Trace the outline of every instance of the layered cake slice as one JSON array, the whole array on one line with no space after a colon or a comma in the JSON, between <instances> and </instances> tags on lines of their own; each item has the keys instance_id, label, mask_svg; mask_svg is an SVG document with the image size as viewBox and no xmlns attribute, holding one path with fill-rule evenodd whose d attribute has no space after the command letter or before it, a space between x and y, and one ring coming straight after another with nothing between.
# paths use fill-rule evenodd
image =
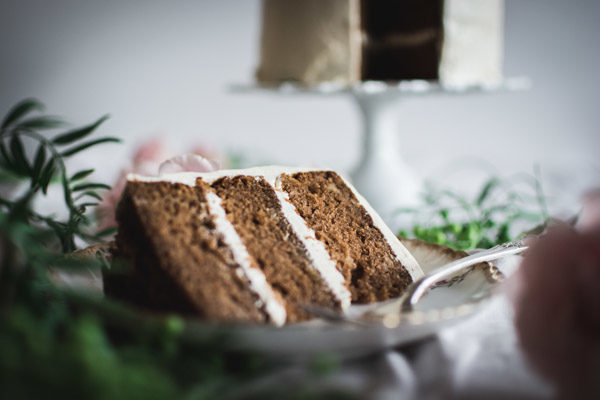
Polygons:
<instances>
[{"instance_id":1,"label":"layered cake slice","mask_svg":"<svg viewBox=\"0 0 600 400\"><path fill-rule=\"evenodd\" d=\"M362 81L396 81L418 79L435 81L448 86L460 86L498 84L502 78L504 0L409 0L397 1L375 0L262 0L262 27L259 65L256 72L257 81L264 84L277 84L289 81L311 86L326 82L344 85L352 85Z\"/></svg>"},{"instance_id":2,"label":"layered cake slice","mask_svg":"<svg viewBox=\"0 0 600 400\"><path fill-rule=\"evenodd\" d=\"M182 173L152 177L130 176L117 211L119 226L116 242L118 259L124 260L129 267L122 273L108 271L104 277L106 293L153 310L182 312L215 321L266 322L281 325L310 318L302 306L316 306L342 310L353 302L365 303L397 297L414 280L423 275L418 264L361 196L335 172L331 171L277 167L263 167L243 170L225 170L209 173Z\"/></svg>"}]
</instances>

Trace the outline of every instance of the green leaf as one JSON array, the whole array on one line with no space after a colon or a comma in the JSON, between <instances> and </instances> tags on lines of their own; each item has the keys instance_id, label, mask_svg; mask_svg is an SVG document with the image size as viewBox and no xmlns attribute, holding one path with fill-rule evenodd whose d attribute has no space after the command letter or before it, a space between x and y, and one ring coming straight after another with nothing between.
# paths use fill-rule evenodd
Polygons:
<instances>
[{"instance_id":1,"label":"green leaf","mask_svg":"<svg viewBox=\"0 0 600 400\"><path fill-rule=\"evenodd\" d=\"M103 138L90 141L71 148L61 153L62 157L68 157L73 155L81 151L98 144L111 142L116 143L120 143L121 141L120 139L112 137L106 137L108 138Z\"/></svg>"},{"instance_id":2,"label":"green leaf","mask_svg":"<svg viewBox=\"0 0 600 400\"><path fill-rule=\"evenodd\" d=\"M21 140L20 135L14 133L11 138L10 145L10 149L16 165L21 172L25 173L29 173L31 170L29 163L26 158L23 144Z\"/></svg>"},{"instance_id":3,"label":"green leaf","mask_svg":"<svg viewBox=\"0 0 600 400\"><path fill-rule=\"evenodd\" d=\"M74 192L79 191L93 189L108 189L112 188L108 185L100 183L83 183L85 184L80 184L73 186L71 190Z\"/></svg>"},{"instance_id":4,"label":"green leaf","mask_svg":"<svg viewBox=\"0 0 600 400\"><path fill-rule=\"evenodd\" d=\"M96 206L99 204L96 202L85 202L87 203L82 203L77 206L78 207L83 211L81 212L85 212L85 209L90 206Z\"/></svg>"},{"instance_id":5,"label":"green leaf","mask_svg":"<svg viewBox=\"0 0 600 400\"><path fill-rule=\"evenodd\" d=\"M23 179L21 175L15 173L12 169L8 169L2 166L0 166L0 181L3 183L18 183L23 181Z\"/></svg>"},{"instance_id":6,"label":"green leaf","mask_svg":"<svg viewBox=\"0 0 600 400\"><path fill-rule=\"evenodd\" d=\"M63 134L59 135L52 139L52 143L59 145L63 145L70 144L76 141L84 138L90 134L100 125L110 117L105 115L92 124L67 132Z\"/></svg>"},{"instance_id":7,"label":"green leaf","mask_svg":"<svg viewBox=\"0 0 600 400\"><path fill-rule=\"evenodd\" d=\"M498 243L504 243L510 241L510 233L509 235L510 229L510 225L507 223L503 223L499 228L496 240L497 240Z\"/></svg>"},{"instance_id":8,"label":"green leaf","mask_svg":"<svg viewBox=\"0 0 600 400\"><path fill-rule=\"evenodd\" d=\"M50 116L39 116L41 117L36 117L25 120L18 124L16 128L18 130L35 130L52 129L64 126L64 121L58 117Z\"/></svg>"},{"instance_id":9,"label":"green leaf","mask_svg":"<svg viewBox=\"0 0 600 400\"><path fill-rule=\"evenodd\" d=\"M486 249L490 248L494 246L494 242L490 239L486 237L482 237L476 247L479 248Z\"/></svg>"},{"instance_id":10,"label":"green leaf","mask_svg":"<svg viewBox=\"0 0 600 400\"><path fill-rule=\"evenodd\" d=\"M0 160L1 164L7 168L12 170L14 167L13 161L9 154L7 149L4 143L0 142L0 154L2 157Z\"/></svg>"},{"instance_id":11,"label":"green leaf","mask_svg":"<svg viewBox=\"0 0 600 400\"><path fill-rule=\"evenodd\" d=\"M74 247L72 244L68 234L68 229L66 224L48 219L44 221L48 227L52 229L57 237L60 241L63 252L70 252Z\"/></svg>"},{"instance_id":12,"label":"green leaf","mask_svg":"<svg viewBox=\"0 0 600 400\"><path fill-rule=\"evenodd\" d=\"M457 234L461 232L462 228L462 227L460 224L456 223L449 223L443 227L444 231L444 232L448 233Z\"/></svg>"},{"instance_id":13,"label":"green leaf","mask_svg":"<svg viewBox=\"0 0 600 400\"><path fill-rule=\"evenodd\" d=\"M484 229L490 229L496 226L498 224L494 221L489 219L484 219L482 225Z\"/></svg>"},{"instance_id":14,"label":"green leaf","mask_svg":"<svg viewBox=\"0 0 600 400\"><path fill-rule=\"evenodd\" d=\"M449 223L449 210L445 208L439 210L438 213L444 222L447 224Z\"/></svg>"},{"instance_id":15,"label":"green leaf","mask_svg":"<svg viewBox=\"0 0 600 400\"><path fill-rule=\"evenodd\" d=\"M531 212L524 210L517 210L512 214L507 217L507 221L511 222L517 220L526 220L532 222L536 222L543 221L544 217L542 213Z\"/></svg>"},{"instance_id":16,"label":"green leaf","mask_svg":"<svg viewBox=\"0 0 600 400\"><path fill-rule=\"evenodd\" d=\"M73 175L70 179L71 182L83 179L91 174L96 170L94 169L86 169L88 170L83 170L79 171Z\"/></svg>"},{"instance_id":17,"label":"green leaf","mask_svg":"<svg viewBox=\"0 0 600 400\"><path fill-rule=\"evenodd\" d=\"M95 192L91 191L88 191L81 193L73 199L76 201L86 196L92 197L100 201L102 201L102 197Z\"/></svg>"},{"instance_id":18,"label":"green leaf","mask_svg":"<svg viewBox=\"0 0 600 400\"><path fill-rule=\"evenodd\" d=\"M24 116L32 111L37 110L43 110L44 106L37 100L32 98L28 98L16 104L9 112L4 119L1 126L3 129L7 127Z\"/></svg>"},{"instance_id":19,"label":"green leaf","mask_svg":"<svg viewBox=\"0 0 600 400\"><path fill-rule=\"evenodd\" d=\"M46 157L46 150L44 146L40 144L36 153L33 168L31 183L31 187L38 183L42 169L45 163Z\"/></svg>"},{"instance_id":20,"label":"green leaf","mask_svg":"<svg viewBox=\"0 0 600 400\"><path fill-rule=\"evenodd\" d=\"M481 206L485 200L486 200L493 189L500 184L500 180L497 178L492 178L485 184L478 197L477 196L476 204L477 206Z\"/></svg>"},{"instance_id":21,"label":"green leaf","mask_svg":"<svg viewBox=\"0 0 600 400\"><path fill-rule=\"evenodd\" d=\"M511 209L513 207L510 205L506 204L502 204L496 206L490 207L483 212L483 218L485 219L489 218L494 214L498 212L505 212Z\"/></svg>"},{"instance_id":22,"label":"green leaf","mask_svg":"<svg viewBox=\"0 0 600 400\"><path fill-rule=\"evenodd\" d=\"M471 215L472 211L472 207L466 199L460 195L457 194L448 190L443 190L441 193L442 195L450 198L457 202L460 207L464 210Z\"/></svg>"},{"instance_id":23,"label":"green leaf","mask_svg":"<svg viewBox=\"0 0 600 400\"><path fill-rule=\"evenodd\" d=\"M56 171L55 161L52 157L47 163L41 173L40 178L40 186L44 194L46 194L48 186L50 182Z\"/></svg>"},{"instance_id":24,"label":"green leaf","mask_svg":"<svg viewBox=\"0 0 600 400\"><path fill-rule=\"evenodd\" d=\"M71 196L72 192L71 188L69 184L70 183L66 175L66 171L62 168L60 175L60 181L63 188L64 199L66 204L70 209L73 205L72 202L72 198Z\"/></svg>"}]
</instances>

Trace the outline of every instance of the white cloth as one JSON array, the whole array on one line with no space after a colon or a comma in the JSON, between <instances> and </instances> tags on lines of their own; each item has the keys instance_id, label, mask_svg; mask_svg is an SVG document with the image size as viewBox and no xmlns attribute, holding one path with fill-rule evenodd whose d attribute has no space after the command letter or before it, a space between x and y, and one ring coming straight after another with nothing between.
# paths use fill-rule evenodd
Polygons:
<instances>
[{"instance_id":1,"label":"white cloth","mask_svg":"<svg viewBox=\"0 0 600 400\"><path fill-rule=\"evenodd\" d=\"M306 366L295 365L278 373L277 377L271 376L269 380L304 387L309 386L319 393L328 393L332 391L347 391L362 399L529 399L533 400L553 398L553 389L530 369L520 349L513 321L513 308L504 292L500 292L472 317L443 330L433 337L414 344L343 362L332 374L323 376L308 373ZM518 266L520 257L512 256L495 263L505 276L510 276Z\"/></svg>"},{"instance_id":2,"label":"white cloth","mask_svg":"<svg viewBox=\"0 0 600 400\"><path fill-rule=\"evenodd\" d=\"M323 394L347 391L361 399L389 400L406 399L548 399L554 396L550 386L535 374L528 366L519 348L513 321L512 307L505 295L500 294L481 311L459 324L446 329L434 337L413 345L384 351L380 353L343 362L333 373L323 376L308 372L309 367L295 365L269 377L268 381L288 386L295 391L310 387L312 391Z\"/></svg>"}]
</instances>

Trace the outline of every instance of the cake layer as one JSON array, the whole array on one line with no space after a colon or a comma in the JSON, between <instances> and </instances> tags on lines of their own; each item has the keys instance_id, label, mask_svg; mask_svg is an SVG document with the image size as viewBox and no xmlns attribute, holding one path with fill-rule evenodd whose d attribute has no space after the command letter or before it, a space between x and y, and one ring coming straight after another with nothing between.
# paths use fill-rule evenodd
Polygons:
<instances>
[{"instance_id":1,"label":"cake layer","mask_svg":"<svg viewBox=\"0 0 600 400\"><path fill-rule=\"evenodd\" d=\"M129 181L117 212L119 230L116 240L119 257L127 259L134 270L127 285L111 285L110 278L107 282L107 292L130 291L140 297L132 300L142 305L158 310L170 311L174 310L197 314L209 320L251 321L260 322L267 319L258 295L247 288L247 281L244 276L236 271L238 267L231 249L226 245L223 235L215 230L215 218L210 214L205 194L211 188L201 183L193 187L178 183ZM135 297L125 294L121 297Z\"/></svg>"},{"instance_id":2,"label":"cake layer","mask_svg":"<svg viewBox=\"0 0 600 400\"><path fill-rule=\"evenodd\" d=\"M361 28L363 33L362 52L362 80L373 80L424 79L431 80L437 80L444 35L443 26L443 0L406 0L393 2L376 0L361 0Z\"/></svg>"},{"instance_id":3,"label":"cake layer","mask_svg":"<svg viewBox=\"0 0 600 400\"><path fill-rule=\"evenodd\" d=\"M361 205L351 189L334 171L311 171L282 176L282 188L289 193L290 200L307 223L316 233L316 237L321 240L341 270L352 293L352 301L360 303L365 303L387 299L399 296L414 279L403 264L399 256L394 253L390 245L365 208ZM417 263L407 257L405 262L413 269Z\"/></svg>"},{"instance_id":4,"label":"cake layer","mask_svg":"<svg viewBox=\"0 0 600 400\"><path fill-rule=\"evenodd\" d=\"M264 167L241 170L223 170L210 173L182 173L152 177L130 176L118 211L119 231L116 241L120 256L134 265L133 274L124 280L107 274L107 293L156 309L194 313L212 320L270 322L276 325L304 320L310 317L303 309L304 305L344 310L353 301L364 303L398 296L409 282L422 276L419 266L363 198L337 174L331 171L277 167Z\"/></svg>"},{"instance_id":5,"label":"cake layer","mask_svg":"<svg viewBox=\"0 0 600 400\"><path fill-rule=\"evenodd\" d=\"M227 217L226 213L222 205L222 200L211 190L206 192L206 197L211 215L214 217L216 231L221 234L226 245L231 249L234 261L237 262L240 268L235 272L241 277L246 278L250 290L257 294L260 300L255 304L259 307L263 306L271 322L279 326L285 323L287 316L283 300L280 295L273 291L264 274L257 266L255 262L250 255L241 238Z\"/></svg>"},{"instance_id":6,"label":"cake layer","mask_svg":"<svg viewBox=\"0 0 600 400\"><path fill-rule=\"evenodd\" d=\"M250 254L264 273L273 290L279 293L285 300L288 322L294 322L311 317L302 310L302 305L312 305L329 308L340 308L339 303L316 269L312 267L311 261L303 244L295 234L289 222L283 215L280 203L276 196L273 188L263 179L257 179L251 176L238 175L233 177L224 177L214 182L212 186L223 202L223 207Z\"/></svg>"}]
</instances>

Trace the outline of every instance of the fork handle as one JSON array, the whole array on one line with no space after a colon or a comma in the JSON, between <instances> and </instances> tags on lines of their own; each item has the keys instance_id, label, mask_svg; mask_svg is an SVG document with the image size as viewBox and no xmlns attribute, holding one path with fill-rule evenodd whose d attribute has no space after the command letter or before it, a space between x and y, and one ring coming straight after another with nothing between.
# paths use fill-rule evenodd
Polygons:
<instances>
[{"instance_id":1,"label":"fork handle","mask_svg":"<svg viewBox=\"0 0 600 400\"><path fill-rule=\"evenodd\" d=\"M491 261L509 255L521 253L528 247L523 240L511 241L468 256L444 265L434 270L425 276L412 283L405 293L401 302L401 311L408 312L412 311L418 302L429 289L438 282L458 272L463 269L481 262Z\"/></svg>"}]
</instances>

